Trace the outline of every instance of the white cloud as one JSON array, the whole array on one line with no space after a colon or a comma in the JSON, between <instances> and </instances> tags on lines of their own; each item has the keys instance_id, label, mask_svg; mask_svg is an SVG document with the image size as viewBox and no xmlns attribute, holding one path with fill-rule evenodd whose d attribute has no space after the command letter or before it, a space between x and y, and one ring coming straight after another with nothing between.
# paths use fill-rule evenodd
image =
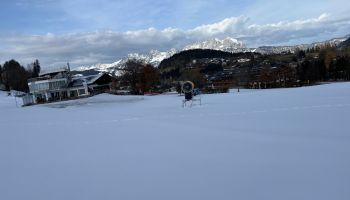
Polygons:
<instances>
[{"instance_id":1,"label":"white cloud","mask_svg":"<svg viewBox=\"0 0 350 200\"><path fill-rule=\"evenodd\" d=\"M200 26L186 32L188 33L194 37L201 37L205 38L212 37L216 37L222 35L235 35L235 37L239 36L244 29L246 28L248 20L250 20L246 17L242 16L238 17L234 17L225 19L222 21L217 23L206 25L204 25Z\"/></svg>"},{"instance_id":2,"label":"white cloud","mask_svg":"<svg viewBox=\"0 0 350 200\"><path fill-rule=\"evenodd\" d=\"M337 19L333 19L331 14L323 14L318 17L303 20L287 21L262 25L251 23L249 18L243 16L228 18L213 24L203 25L187 30L172 28L168 28L161 30L153 28L142 30L122 32L103 31L76 33L61 35L57 35L50 33L45 35L25 36L16 36L8 37L1 42L5 44L0 52L0 61L3 62L9 59L15 58L22 63L27 63L32 62L35 58L39 59L44 67L63 65L68 61L74 66L86 65L98 63L108 63L134 52L145 53L152 49L167 50L173 48L181 48L190 43L216 37L220 38L229 36L243 40L249 46L300 43L306 41L320 40L324 37L329 39L334 36L339 36L339 30L350 30L350 22L349 18Z\"/></svg>"}]
</instances>

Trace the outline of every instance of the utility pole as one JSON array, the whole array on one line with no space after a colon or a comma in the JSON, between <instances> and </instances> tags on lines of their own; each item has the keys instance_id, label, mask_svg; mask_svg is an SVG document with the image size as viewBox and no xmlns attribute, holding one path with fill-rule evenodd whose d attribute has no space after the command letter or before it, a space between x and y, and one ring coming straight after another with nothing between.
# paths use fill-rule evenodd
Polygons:
<instances>
[{"instance_id":1,"label":"utility pole","mask_svg":"<svg viewBox=\"0 0 350 200\"><path fill-rule=\"evenodd\" d=\"M238 88L237 91L239 94L240 90L240 79L238 79L238 85L237 83Z\"/></svg>"}]
</instances>

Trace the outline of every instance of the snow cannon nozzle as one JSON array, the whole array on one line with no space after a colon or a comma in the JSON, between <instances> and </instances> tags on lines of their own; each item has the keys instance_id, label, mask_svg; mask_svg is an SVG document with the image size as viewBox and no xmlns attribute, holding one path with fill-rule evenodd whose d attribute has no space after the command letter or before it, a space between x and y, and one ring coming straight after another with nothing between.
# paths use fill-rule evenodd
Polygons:
<instances>
[{"instance_id":1,"label":"snow cannon nozzle","mask_svg":"<svg viewBox=\"0 0 350 200\"><path fill-rule=\"evenodd\" d=\"M192 100L193 94L194 86L193 82L189 81L187 81L183 83L182 88L183 93L184 91L185 96L185 100Z\"/></svg>"},{"instance_id":2,"label":"snow cannon nozzle","mask_svg":"<svg viewBox=\"0 0 350 200\"><path fill-rule=\"evenodd\" d=\"M192 93L194 88L194 83L190 81L187 81L183 83L182 88L183 92L186 93Z\"/></svg>"}]
</instances>

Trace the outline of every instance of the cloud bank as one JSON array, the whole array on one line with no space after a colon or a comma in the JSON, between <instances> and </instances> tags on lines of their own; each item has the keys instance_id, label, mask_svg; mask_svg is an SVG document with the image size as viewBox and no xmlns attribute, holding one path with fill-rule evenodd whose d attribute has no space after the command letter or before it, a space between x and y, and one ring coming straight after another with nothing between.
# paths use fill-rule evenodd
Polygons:
<instances>
[{"instance_id":1,"label":"cloud bank","mask_svg":"<svg viewBox=\"0 0 350 200\"><path fill-rule=\"evenodd\" d=\"M198 26L192 29L185 30L174 28L159 29L151 28L142 30L121 32L109 31L84 32L58 35L49 33L44 35L17 35L0 39L0 61L3 62L13 58L18 60L23 64L32 62L35 59L39 59L43 67L51 67L64 65L68 62L74 67L99 63L110 63L130 53L146 53L153 49L165 51L174 48L180 49L188 44L216 37L218 38L231 37L241 40L249 47L255 47L263 45L271 45L298 44L308 42L319 41L338 36L343 36L350 33L350 18L332 18L332 15L326 13L314 18L291 21L282 21L277 23L265 24L258 24L252 23L248 17L242 16L228 18L216 23Z\"/></svg>"}]
</instances>

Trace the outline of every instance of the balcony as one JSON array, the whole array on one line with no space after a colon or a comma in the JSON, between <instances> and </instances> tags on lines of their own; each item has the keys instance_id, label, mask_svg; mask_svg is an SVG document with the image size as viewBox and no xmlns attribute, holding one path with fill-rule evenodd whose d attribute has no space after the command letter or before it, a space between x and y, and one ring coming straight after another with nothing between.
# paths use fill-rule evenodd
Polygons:
<instances>
[{"instance_id":1,"label":"balcony","mask_svg":"<svg viewBox=\"0 0 350 200\"><path fill-rule=\"evenodd\" d=\"M67 88L68 84L68 79L66 78L62 78L60 79L39 80L30 82L29 80L28 85L31 93L37 92L40 92L53 91Z\"/></svg>"}]
</instances>

